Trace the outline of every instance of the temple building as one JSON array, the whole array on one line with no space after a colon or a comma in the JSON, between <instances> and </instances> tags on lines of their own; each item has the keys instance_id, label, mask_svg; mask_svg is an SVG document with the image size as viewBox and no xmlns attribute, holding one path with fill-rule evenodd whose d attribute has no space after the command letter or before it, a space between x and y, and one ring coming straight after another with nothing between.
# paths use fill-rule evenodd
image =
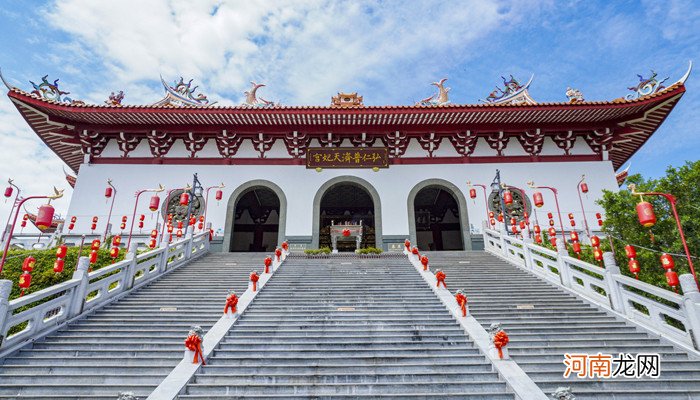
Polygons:
<instances>
[{"instance_id":1,"label":"temple building","mask_svg":"<svg viewBox=\"0 0 700 400\"><path fill-rule=\"evenodd\" d=\"M185 217L177 199L196 173L204 188L224 184L223 199L219 202L204 192L196 194L191 211L198 216L205 212L225 251L269 251L286 238L294 250L332 246L332 225L362 225L361 246L400 251L404 239L409 238L421 248L435 250L462 250L482 247L479 231L489 209L498 212L499 199L490 187L498 169L501 182L510 187L515 198L514 214L534 213L530 200L521 198L520 189L530 196L529 183L557 188L561 213L573 213L579 222L583 217L577 185L584 174L589 190L583 197L586 216L592 221L601 208L594 203L604 190L618 190L617 173L658 128L683 95L690 69L681 79L671 84L653 72L630 87L626 96L608 101L590 101L577 89L562 90L562 102L538 102L528 92L532 79L523 84L514 77L503 78L503 84L475 104L451 104L445 79L434 83L438 93L412 105L366 106L359 93L337 93L327 106L286 106L266 100L256 94L264 85L254 83L240 106L219 106L182 77L171 84L162 79L165 96L149 105L125 105L123 92L112 93L104 104L90 104L68 98L56 79L52 82L45 77L30 92L6 83L9 97L29 126L77 176L67 218L77 216L75 232L89 231L90 219L97 215L105 225L110 205L101 200L109 178L119 194L110 221L115 233L123 215L131 218L135 191L163 186L170 195L159 212ZM154 228L162 215L149 212L147 200L140 203L137 214L146 214L146 230ZM555 211L551 193L544 192L546 204L539 212ZM468 181L487 188L472 200ZM352 241L338 245L340 251L354 249Z\"/></svg>"}]
</instances>

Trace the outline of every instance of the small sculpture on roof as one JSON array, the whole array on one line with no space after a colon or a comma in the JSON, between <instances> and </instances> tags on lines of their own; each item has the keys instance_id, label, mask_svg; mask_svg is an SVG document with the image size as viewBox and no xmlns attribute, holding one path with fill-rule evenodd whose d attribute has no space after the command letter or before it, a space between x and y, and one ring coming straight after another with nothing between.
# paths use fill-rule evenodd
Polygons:
<instances>
[{"instance_id":1,"label":"small sculpture on roof","mask_svg":"<svg viewBox=\"0 0 700 400\"><path fill-rule=\"evenodd\" d=\"M259 99L257 96L257 90L262 87L267 86L264 84L258 84L252 81L250 81L252 86L250 90L244 92L246 97L245 102L243 105L249 107L257 107L262 108L273 107L278 105L271 101L268 101L261 97Z\"/></svg>"},{"instance_id":2,"label":"small sculpture on roof","mask_svg":"<svg viewBox=\"0 0 700 400\"><path fill-rule=\"evenodd\" d=\"M120 106L122 101L123 100L125 96L123 91L119 91L116 95L114 92L111 92L108 99L104 103L108 105L115 106Z\"/></svg>"},{"instance_id":3,"label":"small sculpture on roof","mask_svg":"<svg viewBox=\"0 0 700 400\"><path fill-rule=\"evenodd\" d=\"M331 107L364 107L363 100L363 96L358 96L357 92L350 93L346 93L338 92L338 94L332 97L331 102Z\"/></svg>"},{"instance_id":4,"label":"small sculpture on roof","mask_svg":"<svg viewBox=\"0 0 700 400\"><path fill-rule=\"evenodd\" d=\"M569 101L569 103L579 103L584 101L584 99L583 95L578 89L574 89L567 86L566 95Z\"/></svg>"},{"instance_id":5,"label":"small sculpture on roof","mask_svg":"<svg viewBox=\"0 0 700 400\"><path fill-rule=\"evenodd\" d=\"M430 84L438 88L438 93L435 94L416 103L416 105L427 106L432 106L448 104L450 102L449 99L448 93L452 88L445 88L444 84L448 78L444 78L439 81Z\"/></svg>"},{"instance_id":6,"label":"small sculpture on roof","mask_svg":"<svg viewBox=\"0 0 700 400\"><path fill-rule=\"evenodd\" d=\"M628 90L635 92L625 96L625 100L632 100L648 95L655 93L665 88L663 85L663 83L670 78L667 77L660 81L657 80L657 73L653 70L651 70L651 75L649 78L645 78L641 75L637 74L639 81L636 86L628 87Z\"/></svg>"},{"instance_id":7,"label":"small sculpture on roof","mask_svg":"<svg viewBox=\"0 0 700 400\"><path fill-rule=\"evenodd\" d=\"M537 104L530 96L528 92L528 88L534 76L524 85L521 85L517 79L510 75L510 79L507 80L504 76L501 77L504 85L503 89L497 86L489 95L485 100L480 100L486 103L497 104L519 104L523 103L528 104Z\"/></svg>"},{"instance_id":8,"label":"small sculpture on roof","mask_svg":"<svg viewBox=\"0 0 700 400\"><path fill-rule=\"evenodd\" d=\"M43 99L58 102L76 104L85 104L81 101L72 99L63 95L71 94L70 92L62 91L58 86L59 79L55 79L53 83L50 83L47 79L48 75L42 76L42 83L37 84L30 80L30 82L34 89L31 93L38 96Z\"/></svg>"},{"instance_id":9,"label":"small sculpture on roof","mask_svg":"<svg viewBox=\"0 0 700 400\"><path fill-rule=\"evenodd\" d=\"M161 76L161 81L166 91L166 96L161 100L153 104L155 106L163 106L167 105L176 106L183 106L204 107L216 104L216 102L210 102L206 95L200 93L200 94L195 95L198 86L192 87L193 78L186 83L185 84L183 76L179 81L175 81L173 86L169 86Z\"/></svg>"}]
</instances>

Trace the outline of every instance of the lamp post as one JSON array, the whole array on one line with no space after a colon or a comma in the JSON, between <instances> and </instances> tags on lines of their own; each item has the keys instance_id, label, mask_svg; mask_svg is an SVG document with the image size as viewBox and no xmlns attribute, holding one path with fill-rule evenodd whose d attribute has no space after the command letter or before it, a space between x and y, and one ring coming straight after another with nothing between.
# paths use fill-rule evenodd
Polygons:
<instances>
[{"instance_id":1,"label":"lamp post","mask_svg":"<svg viewBox=\"0 0 700 400\"><path fill-rule=\"evenodd\" d=\"M107 191L105 192L110 194L111 199L112 198L110 207L105 228L105 230L102 241L106 241L110 224L113 207L117 193L117 189L113 186L112 181L113 180L109 179L107 181L108 188L112 189L113 193L109 193L111 191Z\"/></svg>"},{"instance_id":2,"label":"lamp post","mask_svg":"<svg viewBox=\"0 0 700 400\"><path fill-rule=\"evenodd\" d=\"M197 173L193 173L193 182L190 188L190 192L189 192L191 199L195 199L198 194L201 195L203 188L200 181L199 182ZM185 226L184 235L186 235L189 228L189 223L190 215L192 207L192 200L190 200L188 204L187 214L186 219Z\"/></svg>"},{"instance_id":3,"label":"lamp post","mask_svg":"<svg viewBox=\"0 0 700 400\"><path fill-rule=\"evenodd\" d=\"M503 227L508 235L508 231L505 227L506 210L505 205L502 194L503 190L501 185L500 170L496 169L496 174L490 186L492 191L496 191L500 202L501 213L503 217L503 222L502 220Z\"/></svg>"},{"instance_id":4,"label":"lamp post","mask_svg":"<svg viewBox=\"0 0 700 400\"><path fill-rule=\"evenodd\" d=\"M561 233L563 240L564 245L566 245L566 237L564 231L563 223L562 219L559 205L558 200L558 192L556 188L547 186L535 186L533 181L526 182L530 188L537 189L546 189L551 190L553 194L555 199L555 203L560 224Z\"/></svg>"},{"instance_id":5,"label":"lamp post","mask_svg":"<svg viewBox=\"0 0 700 400\"><path fill-rule=\"evenodd\" d=\"M146 189L138 191L135 195L136 199L132 216L131 221L129 235L127 243L126 248L129 249L133 231L135 217L139 200L140 195L144 193L149 192L158 193L164 191L164 187L159 183L159 188L155 189Z\"/></svg>"},{"instance_id":6,"label":"lamp post","mask_svg":"<svg viewBox=\"0 0 700 400\"><path fill-rule=\"evenodd\" d=\"M208 205L209 205L208 200L209 190L215 188L219 189L223 189L225 186L223 182L219 185L207 187L205 191L206 193L205 198L204 219L203 224L204 222L204 227L206 228L207 217Z\"/></svg>"},{"instance_id":7,"label":"lamp post","mask_svg":"<svg viewBox=\"0 0 700 400\"><path fill-rule=\"evenodd\" d=\"M483 190L484 199L485 203L485 208L486 218L487 224L489 221L489 209L486 191L486 185L480 184L474 184L469 180L465 183L471 188L472 186L476 186L482 188Z\"/></svg>"},{"instance_id":8,"label":"lamp post","mask_svg":"<svg viewBox=\"0 0 700 400\"><path fill-rule=\"evenodd\" d=\"M698 288L700 289L700 285L697 278L692 261L692 260L684 234L682 227L676 208L676 204L677 198L673 195L668 193L654 192L636 192L636 184L629 184L628 187L632 195L639 195L643 201L642 195L653 196L660 196L666 199L670 203L672 212L676 222L678 230L684 249L689 267Z\"/></svg>"},{"instance_id":9,"label":"lamp post","mask_svg":"<svg viewBox=\"0 0 700 400\"><path fill-rule=\"evenodd\" d=\"M577 190L580 203L582 211L583 218L584 220L584 224L587 234L590 239L591 234L587 220L584 205L582 199L581 193L583 189L582 188L582 185L586 185L583 188L585 188L584 192L588 192L587 186L584 181L585 181L585 175L582 175L582 179L578 182L577 186Z\"/></svg>"},{"instance_id":10,"label":"lamp post","mask_svg":"<svg viewBox=\"0 0 700 400\"><path fill-rule=\"evenodd\" d=\"M3 227L2 241L4 242L6 239L7 231L7 227L9 226L10 220L15 209L18 198L19 200L19 195L21 191L21 190L16 184L15 186L14 182L12 178L8 179L8 184L12 187L16 189L16 193L14 198L10 212L8 215L8 218L6 223ZM10 239L8 238L7 238L8 241Z\"/></svg>"},{"instance_id":11,"label":"lamp post","mask_svg":"<svg viewBox=\"0 0 700 400\"><path fill-rule=\"evenodd\" d=\"M22 205L27 201L34 199L49 199L49 205L51 200L57 199L63 197L63 190L57 190L54 186L54 194L50 195L40 196L31 196L24 198L17 204L12 222L4 248L2 258L0 261L0 272L2 272L7 255L15 225Z\"/></svg>"}]
</instances>

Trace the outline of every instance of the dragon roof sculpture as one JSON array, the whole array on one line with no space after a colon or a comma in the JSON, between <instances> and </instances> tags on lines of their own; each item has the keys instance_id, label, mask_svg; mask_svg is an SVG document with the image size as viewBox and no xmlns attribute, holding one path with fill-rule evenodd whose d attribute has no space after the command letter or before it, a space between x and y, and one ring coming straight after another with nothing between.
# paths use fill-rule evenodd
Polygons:
<instances>
[{"instance_id":1,"label":"dragon roof sculpture","mask_svg":"<svg viewBox=\"0 0 700 400\"><path fill-rule=\"evenodd\" d=\"M430 84L438 88L438 93L435 94L427 98L423 99L416 103L416 105L427 106L437 106L446 104L450 104L448 93L452 88L445 88L444 84L448 78L444 78L439 81Z\"/></svg>"},{"instance_id":2,"label":"dragon roof sculpture","mask_svg":"<svg viewBox=\"0 0 700 400\"><path fill-rule=\"evenodd\" d=\"M164 106L168 105L181 106L204 107L210 106L216 104L216 102L210 102L206 95L202 94L195 95L198 86L192 87L193 78L186 83L185 84L183 76L180 80L175 82L173 86L169 86L161 75L161 80L166 92L166 96L159 101L153 104L153 106Z\"/></svg>"},{"instance_id":3,"label":"dragon roof sculpture","mask_svg":"<svg viewBox=\"0 0 700 400\"><path fill-rule=\"evenodd\" d=\"M537 104L535 100L528 94L528 89L534 77L534 74L525 85L521 85L511 74L509 80L502 76L504 87L503 89L497 86L494 91L492 91L486 99L479 101L492 104Z\"/></svg>"}]
</instances>

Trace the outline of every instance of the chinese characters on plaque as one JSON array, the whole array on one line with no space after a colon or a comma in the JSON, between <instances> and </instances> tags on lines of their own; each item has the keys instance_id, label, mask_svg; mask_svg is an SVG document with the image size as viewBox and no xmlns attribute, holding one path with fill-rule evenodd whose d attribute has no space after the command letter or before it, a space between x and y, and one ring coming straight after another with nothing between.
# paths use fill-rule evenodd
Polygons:
<instances>
[{"instance_id":1,"label":"chinese characters on plaque","mask_svg":"<svg viewBox=\"0 0 700 400\"><path fill-rule=\"evenodd\" d=\"M327 147L323 148L308 148L306 156L306 162L307 168L388 168L389 165L387 148L367 148L345 147Z\"/></svg>"}]
</instances>

